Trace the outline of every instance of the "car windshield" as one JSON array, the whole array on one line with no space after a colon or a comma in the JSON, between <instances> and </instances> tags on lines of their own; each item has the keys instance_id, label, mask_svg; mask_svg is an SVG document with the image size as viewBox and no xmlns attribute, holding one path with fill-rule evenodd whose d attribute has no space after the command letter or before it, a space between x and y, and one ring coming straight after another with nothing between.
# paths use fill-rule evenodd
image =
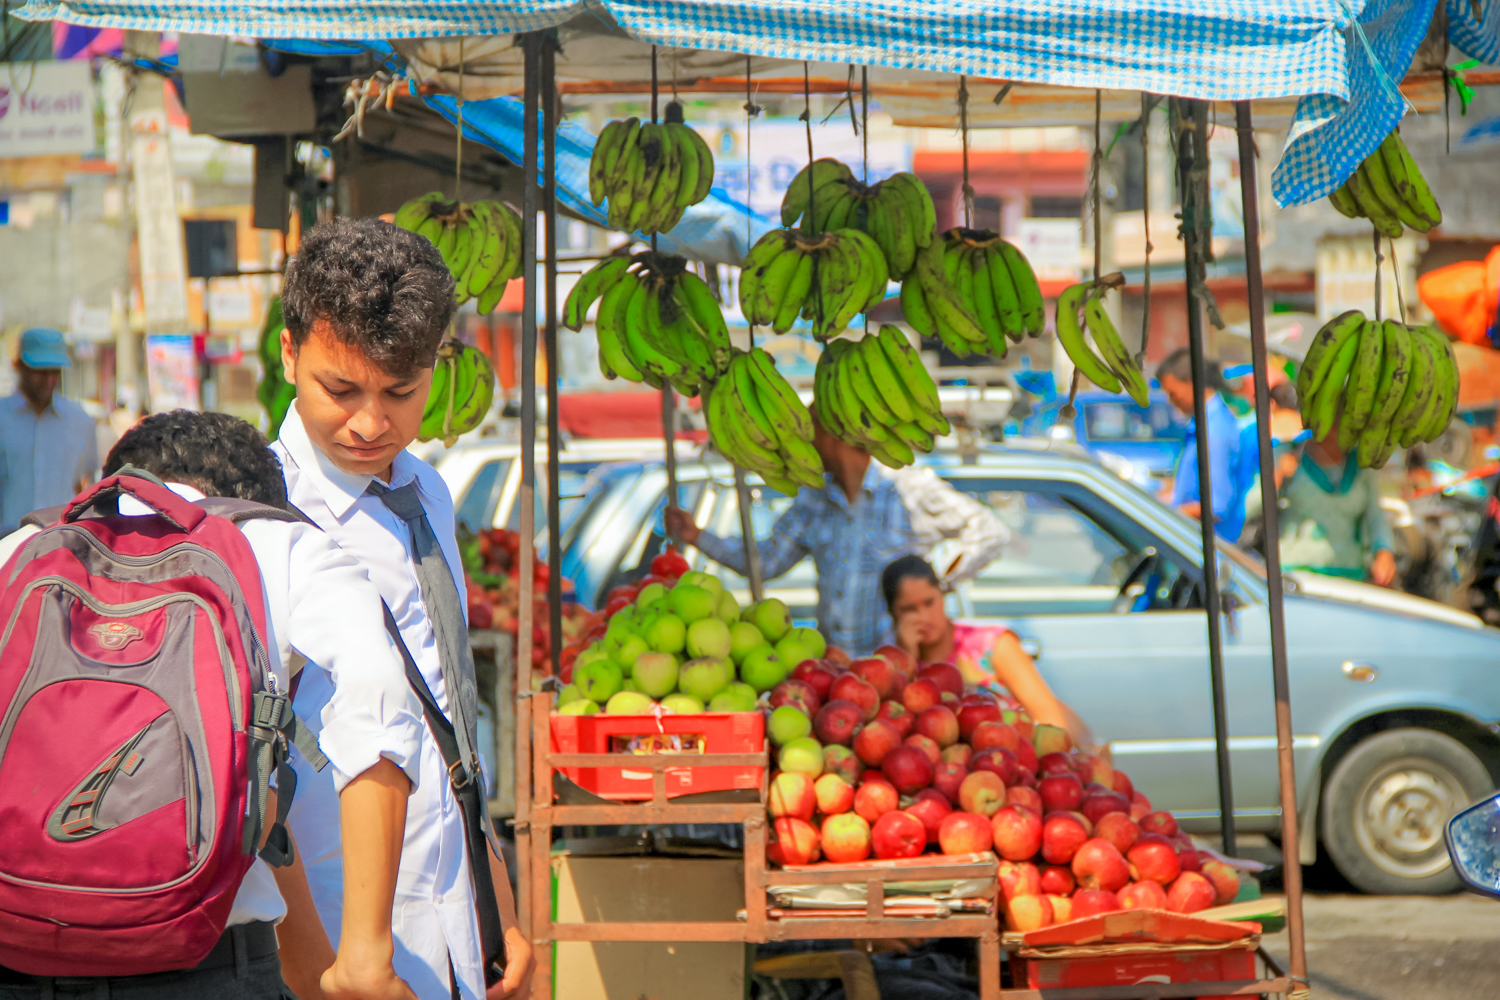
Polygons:
<instances>
[{"instance_id":1,"label":"car windshield","mask_svg":"<svg viewBox=\"0 0 1500 1000\"><path fill-rule=\"evenodd\" d=\"M1091 442L1129 442L1182 441L1185 429L1168 402L1155 402L1146 407L1123 401L1102 401L1086 404L1083 408L1086 437Z\"/></svg>"}]
</instances>

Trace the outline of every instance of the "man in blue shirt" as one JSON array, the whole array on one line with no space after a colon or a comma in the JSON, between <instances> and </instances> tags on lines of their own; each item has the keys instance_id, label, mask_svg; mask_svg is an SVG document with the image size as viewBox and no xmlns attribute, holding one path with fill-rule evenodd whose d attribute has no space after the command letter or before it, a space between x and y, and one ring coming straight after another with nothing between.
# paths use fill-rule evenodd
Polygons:
<instances>
[{"instance_id":1,"label":"man in blue shirt","mask_svg":"<svg viewBox=\"0 0 1500 1000\"><path fill-rule=\"evenodd\" d=\"M1216 363L1209 363L1208 384L1203 390L1207 431L1214 525L1219 536L1232 543L1238 542L1245 520L1245 490L1235 477L1242 439L1237 419L1218 391L1223 382ZM1177 468L1169 503L1190 518L1201 519L1202 509L1199 487L1199 474L1191 362L1188 348L1180 348L1167 357L1157 369L1156 378L1171 403L1190 420Z\"/></svg>"},{"instance_id":2,"label":"man in blue shirt","mask_svg":"<svg viewBox=\"0 0 1500 1000\"><path fill-rule=\"evenodd\" d=\"M71 366L62 334L54 329L34 328L23 331L15 364L19 385L18 393L0 399L0 536L16 529L22 517L33 510L65 503L92 480L98 463L95 422L79 404L56 394L63 369Z\"/></svg>"}]
</instances>

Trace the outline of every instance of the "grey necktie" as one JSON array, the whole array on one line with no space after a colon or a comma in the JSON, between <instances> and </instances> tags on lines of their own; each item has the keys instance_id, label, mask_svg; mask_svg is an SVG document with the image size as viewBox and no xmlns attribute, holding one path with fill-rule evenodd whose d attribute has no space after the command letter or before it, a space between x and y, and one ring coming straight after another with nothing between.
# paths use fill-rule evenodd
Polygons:
<instances>
[{"instance_id":1,"label":"grey necktie","mask_svg":"<svg viewBox=\"0 0 1500 1000\"><path fill-rule=\"evenodd\" d=\"M474 665L458 591L451 571L420 500L415 480L394 490L377 481L372 481L366 492L377 497L411 528L415 557L415 570L437 641L444 685L447 692L449 716L454 726L462 760L471 771L470 779L479 780L477 757L474 751L477 710L477 688Z\"/></svg>"}]
</instances>

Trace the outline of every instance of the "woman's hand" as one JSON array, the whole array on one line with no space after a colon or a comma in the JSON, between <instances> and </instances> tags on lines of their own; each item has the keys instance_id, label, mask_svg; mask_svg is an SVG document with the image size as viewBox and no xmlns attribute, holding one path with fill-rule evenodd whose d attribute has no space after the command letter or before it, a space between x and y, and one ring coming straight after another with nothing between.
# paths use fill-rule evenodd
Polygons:
<instances>
[{"instance_id":1,"label":"woman's hand","mask_svg":"<svg viewBox=\"0 0 1500 1000\"><path fill-rule=\"evenodd\" d=\"M916 661L920 662L920 647L925 638L923 634L924 630L919 616L912 614L904 616L895 623L895 631L896 645L909 655Z\"/></svg>"},{"instance_id":2,"label":"woman's hand","mask_svg":"<svg viewBox=\"0 0 1500 1000\"><path fill-rule=\"evenodd\" d=\"M1389 587L1393 583L1396 573L1396 566L1393 554L1389 549L1381 549L1375 553L1370 569L1370 576L1373 583L1382 587Z\"/></svg>"}]
</instances>

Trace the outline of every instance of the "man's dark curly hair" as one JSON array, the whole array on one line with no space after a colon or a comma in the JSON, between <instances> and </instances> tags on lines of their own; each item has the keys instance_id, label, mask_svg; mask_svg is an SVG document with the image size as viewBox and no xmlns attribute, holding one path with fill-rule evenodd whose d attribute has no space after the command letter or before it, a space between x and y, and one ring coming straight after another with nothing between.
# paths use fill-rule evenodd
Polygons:
<instances>
[{"instance_id":1,"label":"man's dark curly hair","mask_svg":"<svg viewBox=\"0 0 1500 1000\"><path fill-rule=\"evenodd\" d=\"M239 498L285 509L288 501L282 466L263 435L246 421L224 413L210 412L200 413L181 409L147 416L123 435L111 450L103 466L103 474L108 477L127 464L151 472L163 480L192 486L208 496Z\"/></svg>"},{"instance_id":2,"label":"man's dark curly hair","mask_svg":"<svg viewBox=\"0 0 1500 1000\"><path fill-rule=\"evenodd\" d=\"M437 348L454 312L454 279L431 241L378 219L337 218L317 225L304 237L285 271L282 296L283 316L294 346L299 348L319 320L325 320L336 339L362 352L369 361L391 376L404 379L434 365Z\"/></svg>"}]
</instances>

